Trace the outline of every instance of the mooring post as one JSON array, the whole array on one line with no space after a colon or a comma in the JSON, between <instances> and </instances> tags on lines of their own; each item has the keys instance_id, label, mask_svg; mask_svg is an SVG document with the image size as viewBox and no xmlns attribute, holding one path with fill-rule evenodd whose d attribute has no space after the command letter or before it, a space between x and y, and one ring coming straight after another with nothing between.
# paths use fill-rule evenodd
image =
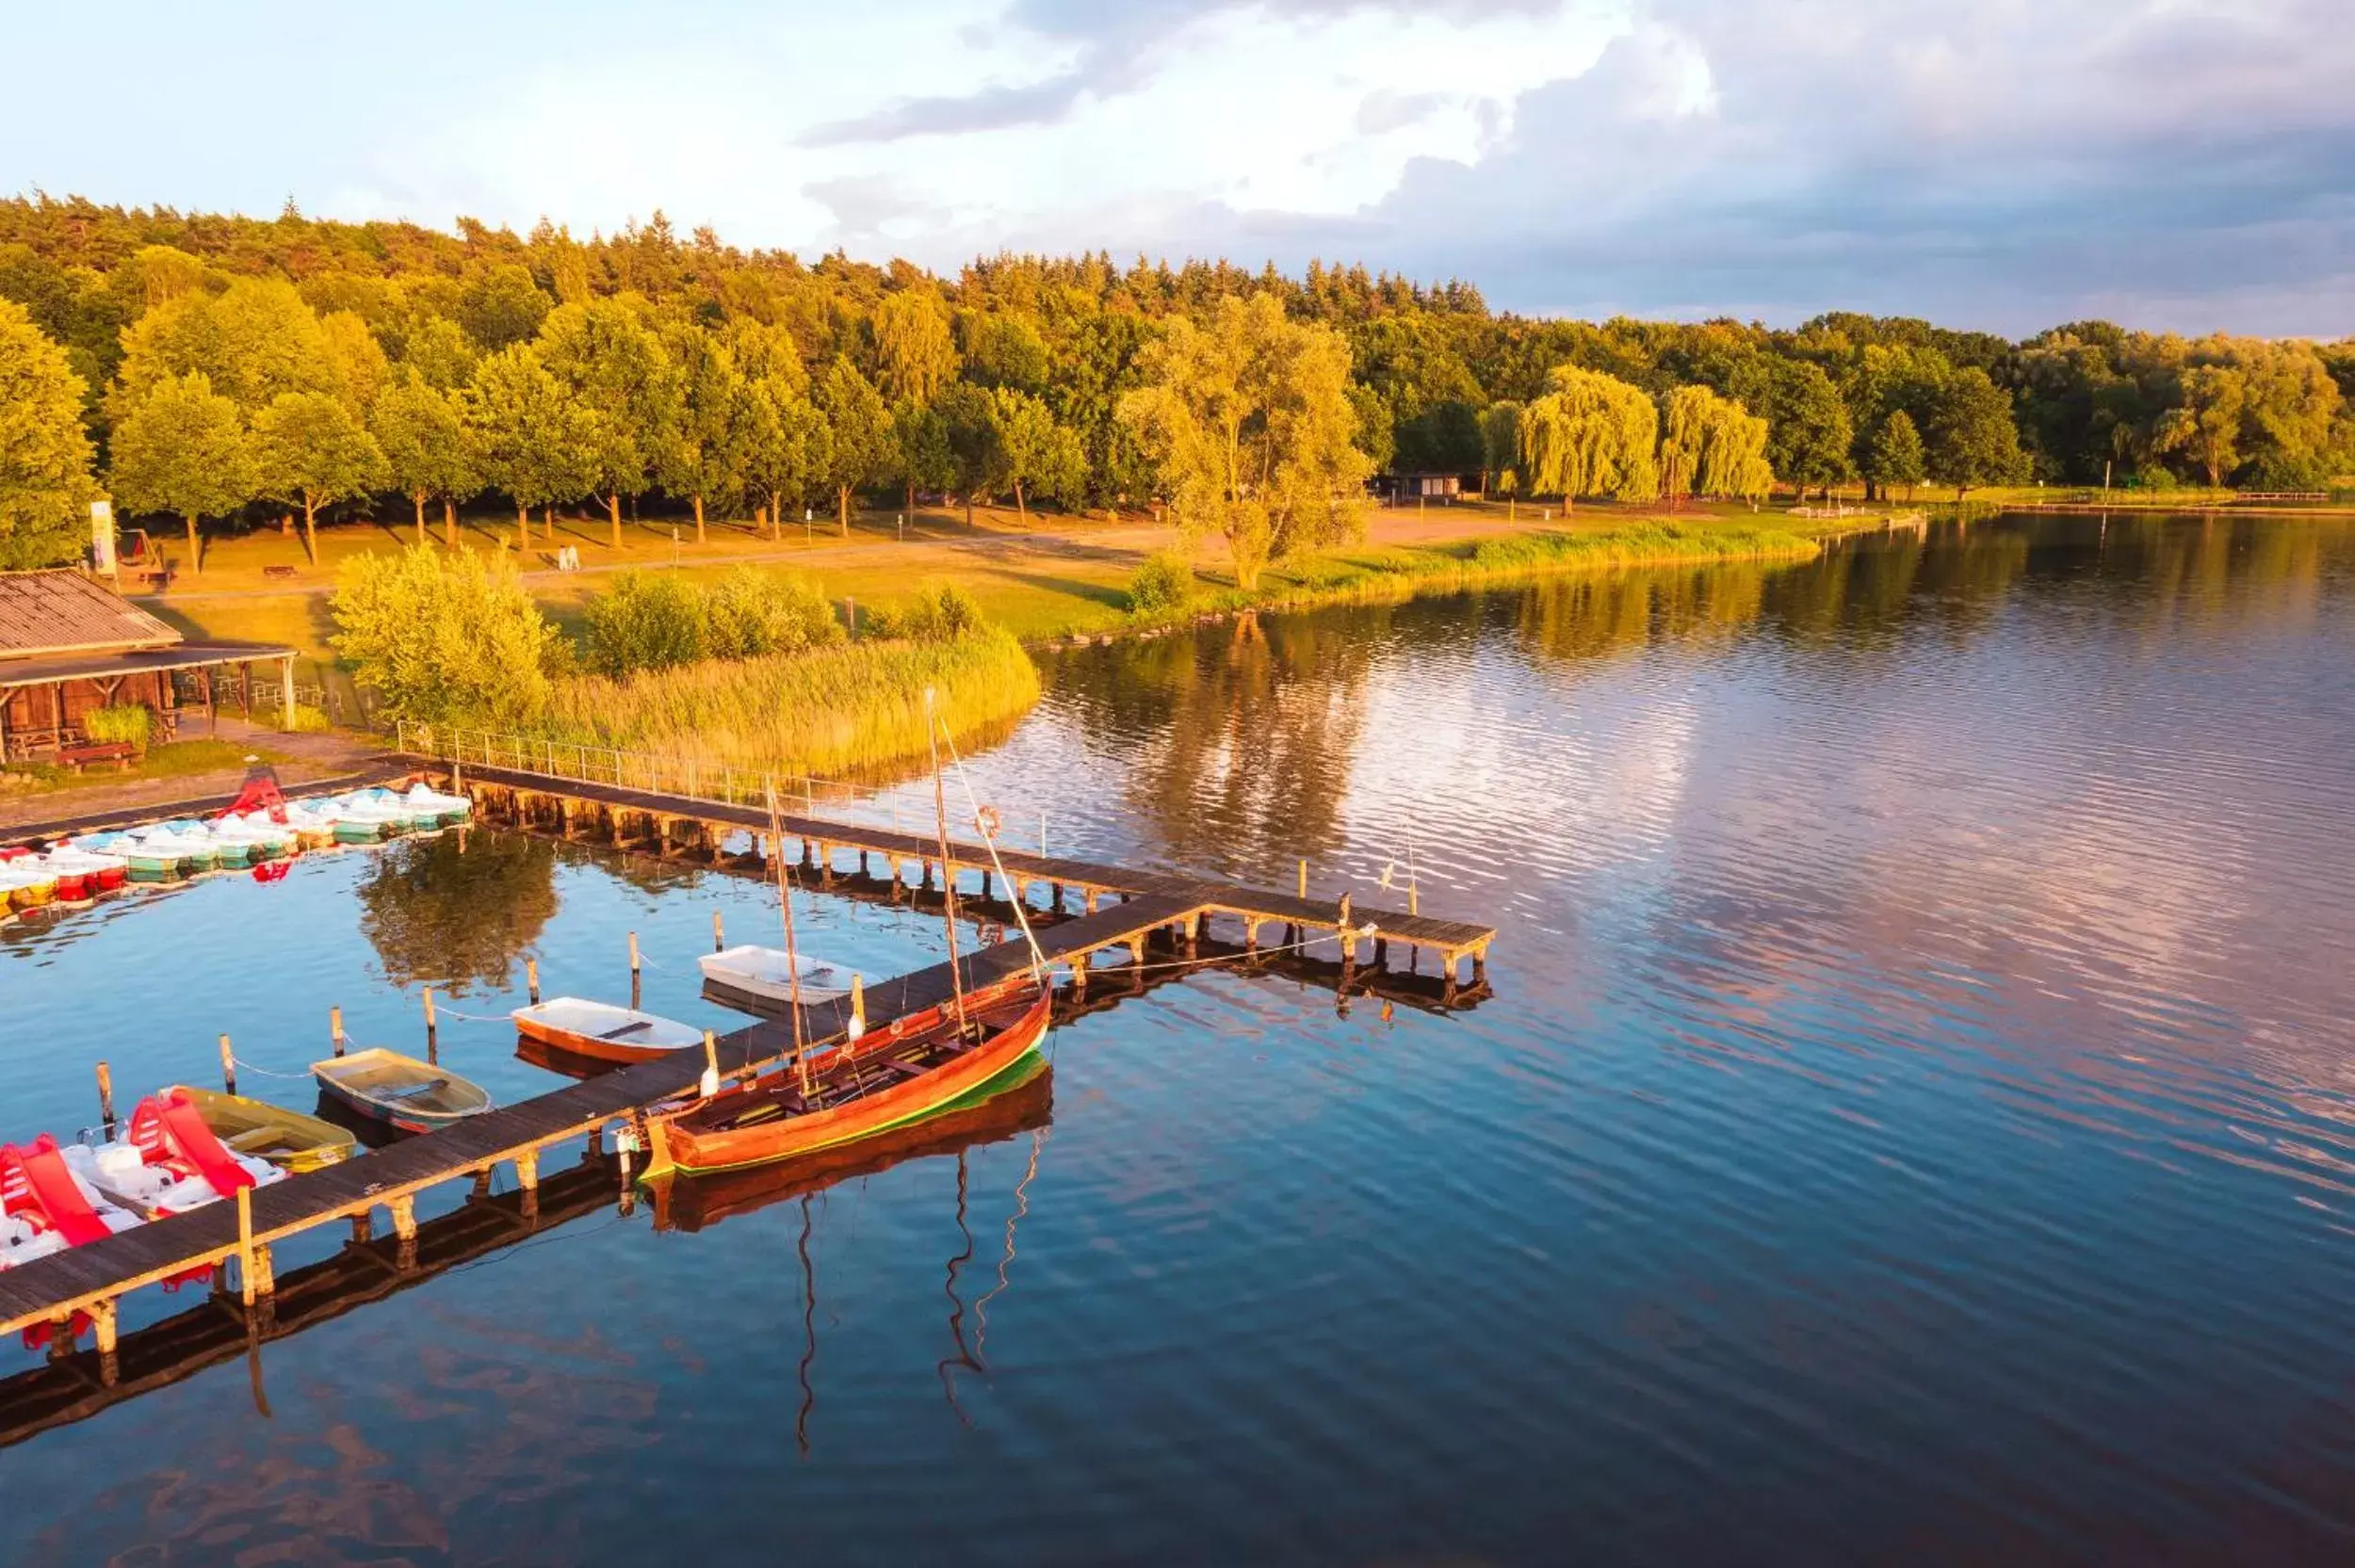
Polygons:
<instances>
[{"instance_id":1,"label":"mooring post","mask_svg":"<svg viewBox=\"0 0 2355 1568\"><path fill-rule=\"evenodd\" d=\"M414 1194L403 1194L389 1200L385 1205L391 1217L396 1237L404 1241L413 1241L417 1234Z\"/></svg>"},{"instance_id":2,"label":"mooring post","mask_svg":"<svg viewBox=\"0 0 2355 1568\"><path fill-rule=\"evenodd\" d=\"M331 1039L333 1057L341 1058L347 1053L347 1038L343 1024L343 1017L340 1005L331 1007Z\"/></svg>"},{"instance_id":3,"label":"mooring post","mask_svg":"<svg viewBox=\"0 0 2355 1568\"><path fill-rule=\"evenodd\" d=\"M642 994L642 962L638 934L634 929L627 933L627 942L631 985L631 1007L634 1010L641 1006Z\"/></svg>"},{"instance_id":4,"label":"mooring post","mask_svg":"<svg viewBox=\"0 0 2355 1568\"><path fill-rule=\"evenodd\" d=\"M1065 894L1064 884L1060 881L1053 881L1051 885L1052 899L1051 906L1053 912L1059 914L1063 913L1064 907Z\"/></svg>"},{"instance_id":5,"label":"mooring post","mask_svg":"<svg viewBox=\"0 0 2355 1568\"><path fill-rule=\"evenodd\" d=\"M353 1244L365 1244L373 1239L373 1207L364 1209L349 1217L352 1233Z\"/></svg>"},{"instance_id":6,"label":"mooring post","mask_svg":"<svg viewBox=\"0 0 2355 1568\"><path fill-rule=\"evenodd\" d=\"M707 1027L704 1032L704 1045L706 1059L706 1068L699 1086L699 1093L706 1099L718 1095L720 1088L720 1074L716 1052L716 1033Z\"/></svg>"},{"instance_id":7,"label":"mooring post","mask_svg":"<svg viewBox=\"0 0 2355 1568\"><path fill-rule=\"evenodd\" d=\"M723 913L715 909L712 915L713 949L715 953L724 950L725 943Z\"/></svg>"},{"instance_id":8,"label":"mooring post","mask_svg":"<svg viewBox=\"0 0 2355 1568\"><path fill-rule=\"evenodd\" d=\"M237 1091L235 1058L230 1035L223 1033L219 1036L219 1049L226 1091L234 1097Z\"/></svg>"},{"instance_id":9,"label":"mooring post","mask_svg":"<svg viewBox=\"0 0 2355 1568\"><path fill-rule=\"evenodd\" d=\"M526 965L528 1000L535 1007L541 1003L541 989L536 958L528 958Z\"/></svg>"},{"instance_id":10,"label":"mooring post","mask_svg":"<svg viewBox=\"0 0 2355 1568\"><path fill-rule=\"evenodd\" d=\"M429 1063L438 1064L437 1022L433 988L429 986L424 989L424 1009Z\"/></svg>"},{"instance_id":11,"label":"mooring post","mask_svg":"<svg viewBox=\"0 0 2355 1568\"><path fill-rule=\"evenodd\" d=\"M116 1123L110 1071L107 1061L100 1060L96 1067L96 1077L102 1116L101 1120L108 1142L115 1140Z\"/></svg>"},{"instance_id":12,"label":"mooring post","mask_svg":"<svg viewBox=\"0 0 2355 1568\"><path fill-rule=\"evenodd\" d=\"M1300 858L1298 865L1298 897L1306 899L1307 891L1307 869L1308 864L1307 858Z\"/></svg>"},{"instance_id":13,"label":"mooring post","mask_svg":"<svg viewBox=\"0 0 2355 1568\"><path fill-rule=\"evenodd\" d=\"M236 1213L238 1232L238 1253L241 1280L240 1286L242 1304L250 1310L254 1303L256 1292L254 1276L252 1208L252 1188L240 1187L236 1193Z\"/></svg>"},{"instance_id":14,"label":"mooring post","mask_svg":"<svg viewBox=\"0 0 2355 1568\"><path fill-rule=\"evenodd\" d=\"M847 1034L848 1039L854 1042L862 1038L866 1030L866 1013L863 990L863 976L854 972L850 1000L850 1014Z\"/></svg>"},{"instance_id":15,"label":"mooring post","mask_svg":"<svg viewBox=\"0 0 2355 1568\"><path fill-rule=\"evenodd\" d=\"M94 1302L89 1309L95 1334L95 1347L102 1358L102 1380L110 1384L114 1381L115 1369L111 1364L119 1349L119 1327L117 1302L112 1298Z\"/></svg>"}]
</instances>

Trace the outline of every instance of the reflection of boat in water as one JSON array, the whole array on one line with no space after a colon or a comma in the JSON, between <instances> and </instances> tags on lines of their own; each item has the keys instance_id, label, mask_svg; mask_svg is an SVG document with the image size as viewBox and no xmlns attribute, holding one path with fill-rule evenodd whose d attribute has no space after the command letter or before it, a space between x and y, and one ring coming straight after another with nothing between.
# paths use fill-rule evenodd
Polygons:
<instances>
[{"instance_id":1,"label":"reflection of boat in water","mask_svg":"<svg viewBox=\"0 0 2355 1568\"><path fill-rule=\"evenodd\" d=\"M691 1232L853 1179L882 1172L906 1161L958 1153L1047 1126L1052 1116L1052 1076L1050 1065L1033 1054L1025 1075L1001 1093L918 1123L796 1160L732 1172L699 1175L681 1174L655 1188L655 1220L658 1228Z\"/></svg>"}]
</instances>

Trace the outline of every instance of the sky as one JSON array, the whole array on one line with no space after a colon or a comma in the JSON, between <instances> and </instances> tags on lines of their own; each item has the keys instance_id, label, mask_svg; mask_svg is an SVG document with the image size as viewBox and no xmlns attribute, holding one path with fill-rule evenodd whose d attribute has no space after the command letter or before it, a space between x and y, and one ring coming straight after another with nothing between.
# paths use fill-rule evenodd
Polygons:
<instances>
[{"instance_id":1,"label":"sky","mask_svg":"<svg viewBox=\"0 0 2355 1568\"><path fill-rule=\"evenodd\" d=\"M435 0L362 8L278 0L34 8L21 0L6 24L21 62L0 126L0 189L187 209L410 219L447 228L460 213L523 230L544 215L583 235L662 210L681 234L706 222L731 243L954 267L1002 249L1304 265L1311 257L1477 284L1493 306L1536 315L1751 317L1786 326L1830 308L1912 315L2015 336L2088 315L2157 330L2342 336L2355 332L2355 21L2345 0L896 0L885 4Z\"/></svg>"}]
</instances>

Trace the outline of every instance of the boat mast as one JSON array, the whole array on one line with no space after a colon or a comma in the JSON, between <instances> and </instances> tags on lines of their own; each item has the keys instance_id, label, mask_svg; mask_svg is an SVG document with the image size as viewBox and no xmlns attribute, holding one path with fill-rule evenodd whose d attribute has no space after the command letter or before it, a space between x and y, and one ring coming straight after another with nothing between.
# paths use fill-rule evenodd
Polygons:
<instances>
[{"instance_id":1,"label":"boat mast","mask_svg":"<svg viewBox=\"0 0 2355 1568\"><path fill-rule=\"evenodd\" d=\"M809 1084L799 978L799 969L788 881L782 856L782 822L772 776L767 783L767 802L771 819L772 857L776 869L788 961L789 997L793 1029L795 1062L801 1093L806 1106Z\"/></svg>"},{"instance_id":2,"label":"boat mast","mask_svg":"<svg viewBox=\"0 0 2355 1568\"><path fill-rule=\"evenodd\" d=\"M945 789L935 732L934 691L928 686L924 695L928 742L935 798L936 823L944 887L944 912L954 1012L961 1031L966 1022L966 1010L961 969L958 957L955 874L950 855L945 804Z\"/></svg>"}]
</instances>

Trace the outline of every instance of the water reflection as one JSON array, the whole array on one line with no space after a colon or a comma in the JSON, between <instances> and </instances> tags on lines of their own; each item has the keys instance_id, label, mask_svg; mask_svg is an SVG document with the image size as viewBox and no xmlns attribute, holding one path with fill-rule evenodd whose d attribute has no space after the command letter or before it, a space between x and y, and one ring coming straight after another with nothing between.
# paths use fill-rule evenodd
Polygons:
<instances>
[{"instance_id":1,"label":"water reflection","mask_svg":"<svg viewBox=\"0 0 2355 1568\"><path fill-rule=\"evenodd\" d=\"M518 960L538 943L558 907L555 844L521 834L461 830L401 842L373 852L357 887L361 927L386 978L397 985L445 983L462 995L469 985L502 990L512 983Z\"/></svg>"}]
</instances>

